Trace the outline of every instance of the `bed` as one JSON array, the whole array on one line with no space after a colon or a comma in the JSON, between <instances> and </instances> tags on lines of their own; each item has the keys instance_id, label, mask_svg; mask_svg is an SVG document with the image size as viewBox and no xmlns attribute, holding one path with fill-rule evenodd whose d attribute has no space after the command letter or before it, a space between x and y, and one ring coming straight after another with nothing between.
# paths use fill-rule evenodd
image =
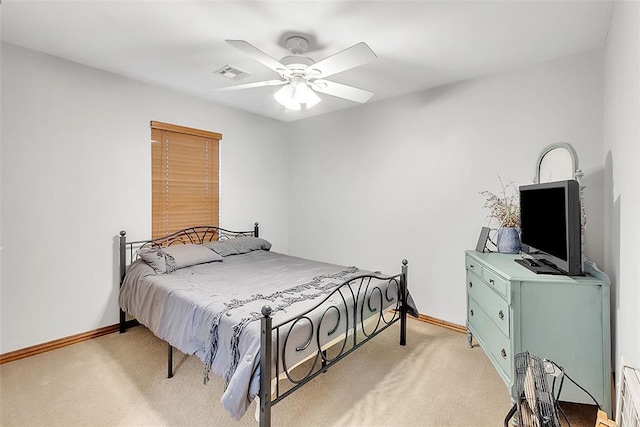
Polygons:
<instances>
[{"instance_id":1,"label":"bed","mask_svg":"<svg viewBox=\"0 0 640 427\"><path fill-rule=\"evenodd\" d=\"M224 378L226 386L221 402L232 418L240 420L255 397L259 399L256 416L261 426L270 426L271 407L396 322L400 322L400 345L406 345L406 313L418 316L407 289L407 261L403 260L400 273L392 276L361 270L354 266L341 266L284 255L271 251L271 244L259 236L258 222L252 231L233 231L211 226L193 227L159 238L128 242L124 231L120 232L120 332L126 332L127 314L168 343L167 376L173 376L173 347L188 355L195 354L204 364L203 378L206 384L210 372Z\"/></svg>"}]
</instances>

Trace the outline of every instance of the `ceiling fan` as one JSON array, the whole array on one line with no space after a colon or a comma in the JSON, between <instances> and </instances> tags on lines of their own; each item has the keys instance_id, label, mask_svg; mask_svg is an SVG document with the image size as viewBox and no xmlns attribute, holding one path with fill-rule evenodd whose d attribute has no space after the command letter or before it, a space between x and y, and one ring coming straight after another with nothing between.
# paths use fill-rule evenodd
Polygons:
<instances>
[{"instance_id":1,"label":"ceiling fan","mask_svg":"<svg viewBox=\"0 0 640 427\"><path fill-rule=\"evenodd\" d=\"M269 86L284 86L274 94L275 100L289 110L300 110L302 106L307 109L313 107L321 100L316 92L326 94L360 103L365 103L373 96L373 92L347 85L331 81L325 79L330 76L359 66L371 61L377 57L365 42L361 42L318 62L302 55L309 48L309 41L303 37L296 36L286 39L286 46L293 55L285 57L278 61L244 40L224 40L229 44L243 52L273 70L280 75L281 80L270 80L216 89L220 91L227 91Z\"/></svg>"}]
</instances>

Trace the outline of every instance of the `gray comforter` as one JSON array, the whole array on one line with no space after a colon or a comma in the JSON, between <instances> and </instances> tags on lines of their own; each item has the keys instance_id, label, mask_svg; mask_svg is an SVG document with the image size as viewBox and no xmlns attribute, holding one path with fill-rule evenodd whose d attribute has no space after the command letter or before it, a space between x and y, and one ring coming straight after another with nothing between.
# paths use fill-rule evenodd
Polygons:
<instances>
[{"instance_id":1,"label":"gray comforter","mask_svg":"<svg viewBox=\"0 0 640 427\"><path fill-rule=\"evenodd\" d=\"M235 419L240 419L259 390L260 311L263 305L270 305L273 309L273 325L301 313L317 304L346 279L365 273L354 267L346 267L298 258L258 249L245 254L225 257L223 262L212 262L184 268L169 274L155 274L154 270L141 260L134 262L130 267L120 292L120 307L150 329L156 335L184 353L197 355L205 365L205 381L210 370L227 380L227 386L221 400L226 411ZM296 357L301 360L308 355L303 353L295 355L288 354L287 359L291 367ZM308 339L308 328L301 327L304 341ZM336 294L332 298L336 304L343 298Z\"/></svg>"}]
</instances>

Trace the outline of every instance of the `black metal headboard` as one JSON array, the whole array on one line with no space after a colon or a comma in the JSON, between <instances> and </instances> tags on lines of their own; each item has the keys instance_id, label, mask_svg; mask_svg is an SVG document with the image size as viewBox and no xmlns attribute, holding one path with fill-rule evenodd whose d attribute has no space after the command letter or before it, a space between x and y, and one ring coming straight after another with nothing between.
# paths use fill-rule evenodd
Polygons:
<instances>
[{"instance_id":1,"label":"black metal headboard","mask_svg":"<svg viewBox=\"0 0 640 427\"><path fill-rule=\"evenodd\" d=\"M259 237L259 224L256 222L252 231L235 231L229 230L215 226L198 226L186 228L167 235L152 239L128 242L126 240L126 231L120 231L120 283L122 283L126 270L126 266L137 259L137 255L136 250L144 247L153 246L159 246L164 247L179 244L201 244L206 242L217 241L242 236L250 236Z\"/></svg>"}]
</instances>

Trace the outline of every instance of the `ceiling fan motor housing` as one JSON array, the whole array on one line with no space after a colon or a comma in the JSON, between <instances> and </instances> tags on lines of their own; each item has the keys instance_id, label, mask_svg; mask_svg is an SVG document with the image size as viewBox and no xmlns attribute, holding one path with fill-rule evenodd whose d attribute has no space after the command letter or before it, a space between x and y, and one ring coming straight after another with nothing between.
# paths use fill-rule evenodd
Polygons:
<instances>
[{"instance_id":1,"label":"ceiling fan motor housing","mask_svg":"<svg viewBox=\"0 0 640 427\"><path fill-rule=\"evenodd\" d=\"M307 67L315 63L315 61L309 57L299 56L287 56L282 58L280 62L284 65L294 73L299 72L301 73L305 71Z\"/></svg>"}]
</instances>

